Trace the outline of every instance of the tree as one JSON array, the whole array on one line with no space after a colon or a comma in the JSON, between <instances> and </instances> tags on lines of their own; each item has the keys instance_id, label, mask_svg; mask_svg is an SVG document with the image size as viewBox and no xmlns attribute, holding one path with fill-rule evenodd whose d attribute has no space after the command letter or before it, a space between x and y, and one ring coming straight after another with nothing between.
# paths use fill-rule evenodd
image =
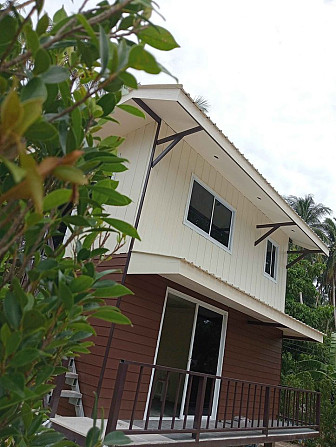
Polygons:
<instances>
[{"instance_id":1,"label":"tree","mask_svg":"<svg viewBox=\"0 0 336 447\"><path fill-rule=\"evenodd\" d=\"M323 221L322 227L323 231L326 237L327 243L329 250L329 255L326 264L326 269L324 275L324 284L326 287L330 286L329 288L331 292L331 303L335 309L336 305L336 226L335 219L327 218ZM336 316L335 319L336 322Z\"/></svg>"},{"instance_id":2,"label":"tree","mask_svg":"<svg viewBox=\"0 0 336 447\"><path fill-rule=\"evenodd\" d=\"M97 133L103 125L115 119L111 115L116 107L143 119L143 113L133 106L119 104L124 88L137 88L137 82L129 68L155 74L165 70L147 49L147 45L160 50L170 50L178 46L171 34L165 29L152 23L153 2L149 0L119 0L112 4L105 0L85 11L86 0L76 14L68 16L63 7L51 19L43 10L43 0L28 0L21 3L13 2L0 6L0 351L0 444L18 447L44 445L53 446L74 445L62 440L62 436L45 427L43 423L47 416L42 399L52 389L55 377L64 372L61 358L88 353L91 342L87 340L94 332L89 321L90 316L121 324L130 324L130 320L111 304L113 298L132 293L127 288L105 278L109 271L97 272L97 264L109 258L125 241L126 236L139 238L135 229L125 222L112 218L105 206L126 206L131 200L117 191L118 182L113 179L113 173L125 170L127 161L116 154L123 138L111 136L102 140ZM101 445L99 428L94 427L88 436L87 446ZM115 249L110 252L105 248L106 239L115 237ZM109 435L104 444L114 444L113 436Z\"/></svg>"},{"instance_id":3,"label":"tree","mask_svg":"<svg viewBox=\"0 0 336 447\"><path fill-rule=\"evenodd\" d=\"M289 204L304 221L315 231L318 235L323 237L323 233L321 231L321 226L322 218L327 215L331 214L331 209L325 206L321 203L315 203L312 193L303 197L293 196L295 195L286 196L285 199Z\"/></svg>"}]
</instances>

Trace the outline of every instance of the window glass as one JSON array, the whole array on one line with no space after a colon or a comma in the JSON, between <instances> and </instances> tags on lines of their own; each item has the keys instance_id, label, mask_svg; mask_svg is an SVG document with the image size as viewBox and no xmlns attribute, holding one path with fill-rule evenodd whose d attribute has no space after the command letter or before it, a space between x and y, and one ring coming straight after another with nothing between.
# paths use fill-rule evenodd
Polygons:
<instances>
[{"instance_id":1,"label":"window glass","mask_svg":"<svg viewBox=\"0 0 336 447\"><path fill-rule=\"evenodd\" d=\"M192 192L187 220L189 221L204 231L209 233L212 213L213 204L214 198L212 194L199 184L195 180L194 182Z\"/></svg>"},{"instance_id":2,"label":"window glass","mask_svg":"<svg viewBox=\"0 0 336 447\"><path fill-rule=\"evenodd\" d=\"M277 248L269 239L267 242L266 252L265 269L265 273L275 279L276 275L276 271L277 253Z\"/></svg>"},{"instance_id":3,"label":"window glass","mask_svg":"<svg viewBox=\"0 0 336 447\"><path fill-rule=\"evenodd\" d=\"M234 212L227 207L213 194L195 180L194 179L187 217L187 220L199 228L213 239L228 248L230 244L230 234Z\"/></svg>"},{"instance_id":4,"label":"window glass","mask_svg":"<svg viewBox=\"0 0 336 447\"><path fill-rule=\"evenodd\" d=\"M217 200L215 200L215 204L213 214L210 236L219 242L227 247L229 246L230 228L231 227L232 211L227 208L221 203Z\"/></svg>"},{"instance_id":5,"label":"window glass","mask_svg":"<svg viewBox=\"0 0 336 447\"><path fill-rule=\"evenodd\" d=\"M271 270L272 252L272 244L268 239L267 244L266 259L265 268L265 272L270 275L271 274Z\"/></svg>"}]
</instances>

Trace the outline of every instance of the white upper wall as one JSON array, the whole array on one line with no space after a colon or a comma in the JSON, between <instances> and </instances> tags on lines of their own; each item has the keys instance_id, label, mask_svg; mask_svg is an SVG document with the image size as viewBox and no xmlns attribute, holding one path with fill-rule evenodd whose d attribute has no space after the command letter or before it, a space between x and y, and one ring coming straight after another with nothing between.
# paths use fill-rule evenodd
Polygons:
<instances>
[{"instance_id":1,"label":"white upper wall","mask_svg":"<svg viewBox=\"0 0 336 447\"><path fill-rule=\"evenodd\" d=\"M244 291L280 310L284 309L288 236L278 229L271 237L279 246L278 272L276 282L264 275L266 240L255 247L254 242L263 233L256 229L256 224L269 222L268 218L260 211L186 142L182 141L152 169L138 231L142 240L134 244L134 249L139 251L183 258ZM187 226L184 221L192 175L193 174L236 210L231 253ZM151 123L130 133L120 148L121 155L130 161L129 170L116 176L119 183L118 191L127 195L134 201L131 205L126 207L109 207L114 217L134 223L137 208L140 198L143 183L154 138L155 125ZM174 133L164 122L161 127L160 139ZM111 249L113 245L113 238L111 238ZM164 149L164 144L157 153Z\"/></svg>"}]
</instances>

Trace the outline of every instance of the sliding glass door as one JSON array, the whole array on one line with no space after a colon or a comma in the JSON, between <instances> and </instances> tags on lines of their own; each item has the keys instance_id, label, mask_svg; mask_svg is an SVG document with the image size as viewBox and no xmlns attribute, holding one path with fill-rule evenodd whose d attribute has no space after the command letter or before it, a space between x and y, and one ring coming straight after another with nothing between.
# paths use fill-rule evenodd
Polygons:
<instances>
[{"instance_id":1,"label":"sliding glass door","mask_svg":"<svg viewBox=\"0 0 336 447\"><path fill-rule=\"evenodd\" d=\"M187 297L172 292L167 295L166 302L157 349L156 361L157 365L210 374L220 374L222 366L226 323L226 313ZM150 415L154 417L159 415L161 410L162 392L166 394L165 401L164 416L170 416L174 413L182 417L184 410L188 385L188 375L184 383L179 382L179 377L176 373L170 376L169 383L165 384L165 372L161 371L152 384L155 388L153 392L153 400L151 406ZM193 414L195 410L198 382L196 375L193 379L188 399L189 401L188 413ZM204 407L204 411L208 412L211 399L210 385L206 390ZM212 413L216 410L211 408Z\"/></svg>"}]
</instances>

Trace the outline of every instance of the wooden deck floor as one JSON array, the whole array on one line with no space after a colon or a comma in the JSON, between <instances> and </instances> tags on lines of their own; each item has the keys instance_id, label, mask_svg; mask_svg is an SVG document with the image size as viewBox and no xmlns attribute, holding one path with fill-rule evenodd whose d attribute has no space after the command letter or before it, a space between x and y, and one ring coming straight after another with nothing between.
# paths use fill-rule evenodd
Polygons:
<instances>
[{"instance_id":1,"label":"wooden deck floor","mask_svg":"<svg viewBox=\"0 0 336 447\"><path fill-rule=\"evenodd\" d=\"M273 442L288 441L298 439L318 437L318 432L310 429L292 429L280 428L271 431L267 437L259 430L254 430L246 432L236 431L202 434L199 443L203 447L225 447L244 446L248 444L261 444L265 442ZM186 433L172 434L151 434L145 434L128 435L132 442L131 447L143 447L149 445L161 446L170 444L174 444L179 447L192 447L195 443L190 434ZM57 416L51 420L53 427L59 431L63 432L68 439L84 444L86 434L92 426L92 418L68 417ZM119 420L117 429L125 431L128 427L128 423Z\"/></svg>"}]
</instances>

